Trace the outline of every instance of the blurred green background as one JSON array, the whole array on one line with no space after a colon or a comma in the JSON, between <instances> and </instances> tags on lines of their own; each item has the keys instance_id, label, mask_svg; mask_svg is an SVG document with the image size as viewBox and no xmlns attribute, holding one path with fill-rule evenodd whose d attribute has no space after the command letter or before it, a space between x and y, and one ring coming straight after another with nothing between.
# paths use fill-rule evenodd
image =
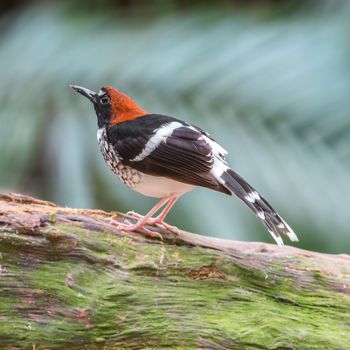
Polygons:
<instances>
[{"instance_id":1,"label":"blurred green background","mask_svg":"<svg viewBox=\"0 0 350 350\"><path fill-rule=\"evenodd\" d=\"M103 85L113 85L132 96L146 110L180 117L205 129L229 151L228 160L235 169L263 194L299 235L298 247L334 253L350 251L350 217L350 1L155 1L88 1L1 1L0 11L0 190L21 192L57 202L63 206L98 208L110 210L146 212L156 201L125 188L105 166L96 141L96 117L91 105L68 88L69 82L97 90ZM167 221L184 229L204 234L242 240L273 241L263 226L238 200L216 192L200 189L187 194L176 204Z\"/></svg>"}]
</instances>

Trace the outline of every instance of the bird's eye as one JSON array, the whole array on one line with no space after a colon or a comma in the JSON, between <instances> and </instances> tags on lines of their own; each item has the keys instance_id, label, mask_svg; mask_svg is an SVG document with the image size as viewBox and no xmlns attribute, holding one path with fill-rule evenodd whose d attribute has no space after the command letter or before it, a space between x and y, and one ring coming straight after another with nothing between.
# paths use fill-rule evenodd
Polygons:
<instances>
[{"instance_id":1,"label":"bird's eye","mask_svg":"<svg viewBox=\"0 0 350 350\"><path fill-rule=\"evenodd\" d=\"M100 99L101 104L105 105L109 103L110 101L109 97L106 95L104 96Z\"/></svg>"}]
</instances>

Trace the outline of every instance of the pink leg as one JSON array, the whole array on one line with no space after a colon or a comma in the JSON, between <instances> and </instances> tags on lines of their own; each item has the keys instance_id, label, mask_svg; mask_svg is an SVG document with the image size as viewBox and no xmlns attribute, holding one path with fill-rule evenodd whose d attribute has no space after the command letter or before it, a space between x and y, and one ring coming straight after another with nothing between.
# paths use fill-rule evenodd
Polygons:
<instances>
[{"instance_id":1,"label":"pink leg","mask_svg":"<svg viewBox=\"0 0 350 350\"><path fill-rule=\"evenodd\" d=\"M166 216L169 212L170 210L178 199L180 197L172 197L163 210L156 218L152 218L148 219L147 223L151 225L159 225L165 228L170 231L177 233L180 231L177 228L177 227L170 225L164 222L164 220Z\"/></svg>"},{"instance_id":2,"label":"pink leg","mask_svg":"<svg viewBox=\"0 0 350 350\"><path fill-rule=\"evenodd\" d=\"M130 211L126 213L136 219L140 219L146 217L133 211ZM169 205L169 203L168 203L161 213L162 214L159 214L157 218L153 218L151 216L146 223L153 224L153 221L157 219L160 215L162 215ZM163 205L164 205L171 200L172 200L173 197L169 195L162 199L167 198L167 200L163 202L162 206ZM163 220L166 214L167 214L171 207L167 210L163 218ZM161 207L160 207L156 210L158 211ZM154 211L152 215L156 213ZM159 201L158 205L160 203Z\"/></svg>"},{"instance_id":3,"label":"pink leg","mask_svg":"<svg viewBox=\"0 0 350 350\"><path fill-rule=\"evenodd\" d=\"M154 214L160 209L168 202L171 197L172 196L166 196L159 201L145 216L141 216L138 221L134 224L129 224L119 223L115 221L111 222L115 225L117 225L117 228L122 230L125 231L129 231L140 230L147 235L151 236L152 237L160 237L162 236L158 233L154 232L144 227L152 216Z\"/></svg>"},{"instance_id":4,"label":"pink leg","mask_svg":"<svg viewBox=\"0 0 350 350\"><path fill-rule=\"evenodd\" d=\"M178 199L180 197L174 197L170 199L170 200L161 213L154 219L154 223L156 223L160 224L164 223L164 220L166 216L169 212L170 210Z\"/></svg>"},{"instance_id":5,"label":"pink leg","mask_svg":"<svg viewBox=\"0 0 350 350\"><path fill-rule=\"evenodd\" d=\"M179 198L179 196L173 196L175 197L170 197L168 198L168 202L162 212L155 218L150 217L147 221L146 224L152 225L159 224L172 231L177 231L177 228L168 224L164 222L164 220L166 216L175 203ZM128 214L135 218L140 219L145 217L135 212L134 212L128 212Z\"/></svg>"},{"instance_id":6,"label":"pink leg","mask_svg":"<svg viewBox=\"0 0 350 350\"><path fill-rule=\"evenodd\" d=\"M166 216L169 212L170 210L178 199L180 197L173 197L166 206L163 210L157 217L156 219L155 219L157 223L162 223L164 220Z\"/></svg>"}]
</instances>

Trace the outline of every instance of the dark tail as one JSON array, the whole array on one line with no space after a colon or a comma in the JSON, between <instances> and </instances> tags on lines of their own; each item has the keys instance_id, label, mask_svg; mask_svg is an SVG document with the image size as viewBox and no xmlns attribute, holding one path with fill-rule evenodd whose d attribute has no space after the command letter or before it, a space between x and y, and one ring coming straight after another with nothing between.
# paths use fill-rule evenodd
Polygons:
<instances>
[{"instance_id":1,"label":"dark tail","mask_svg":"<svg viewBox=\"0 0 350 350\"><path fill-rule=\"evenodd\" d=\"M252 187L241 177L231 169L226 169L220 177L223 181L222 185L244 202L255 214L263 223L278 245L283 245L283 241L279 231L288 237L292 241L298 241L298 237L291 228L277 213L264 198L260 196L256 190Z\"/></svg>"}]
</instances>

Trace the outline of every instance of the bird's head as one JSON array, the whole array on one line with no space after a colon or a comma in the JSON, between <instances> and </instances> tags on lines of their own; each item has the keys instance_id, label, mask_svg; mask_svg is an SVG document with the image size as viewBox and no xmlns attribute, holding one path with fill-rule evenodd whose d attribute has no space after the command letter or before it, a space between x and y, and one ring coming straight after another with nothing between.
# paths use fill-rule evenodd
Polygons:
<instances>
[{"instance_id":1,"label":"bird's head","mask_svg":"<svg viewBox=\"0 0 350 350\"><path fill-rule=\"evenodd\" d=\"M81 86L74 85L70 85L70 87L82 95L88 98L93 104L97 115L99 128L106 127L106 126L137 118L147 114L147 112L137 105L130 97L114 88L115 87L102 87L100 91L97 93Z\"/></svg>"}]
</instances>

